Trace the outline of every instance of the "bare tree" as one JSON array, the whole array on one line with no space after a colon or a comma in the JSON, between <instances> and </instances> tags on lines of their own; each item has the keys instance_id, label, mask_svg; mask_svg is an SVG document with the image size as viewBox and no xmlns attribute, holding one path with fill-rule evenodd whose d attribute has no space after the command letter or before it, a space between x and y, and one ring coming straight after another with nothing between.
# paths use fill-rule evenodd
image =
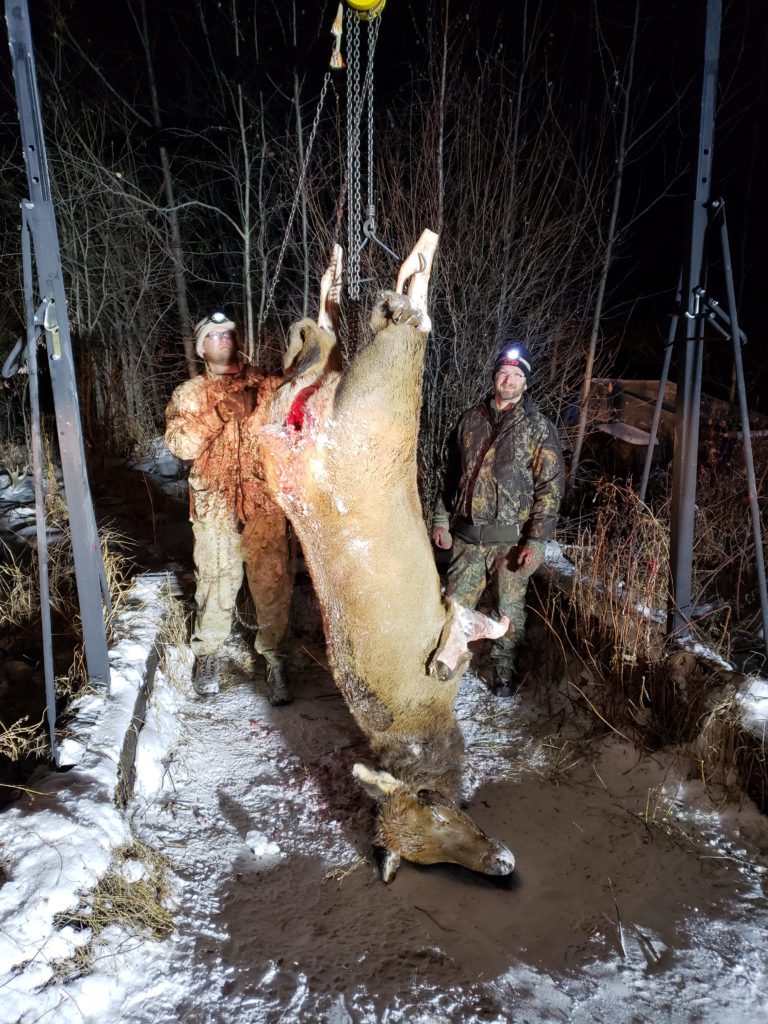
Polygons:
<instances>
[{"instance_id":1,"label":"bare tree","mask_svg":"<svg viewBox=\"0 0 768 1024\"><path fill-rule=\"evenodd\" d=\"M161 143L159 149L171 234L177 302L188 375L193 378L198 372L191 322L189 312L183 248L179 216L176 206L174 182L167 147ZM161 126L161 116L152 55L150 48L146 9L146 0L141 0L141 17L137 25L145 57L151 97L151 103L154 127L159 130Z\"/></svg>"},{"instance_id":2,"label":"bare tree","mask_svg":"<svg viewBox=\"0 0 768 1024\"><path fill-rule=\"evenodd\" d=\"M169 220L156 211L163 208L159 194L143 194L136 184L142 169L132 145L129 114L120 106L111 111L119 120L111 120L101 107L79 105L71 110L61 101L49 105L50 140L49 161L73 335L75 340L86 434L104 450L129 452L134 444L157 431L168 395L173 362L158 366L158 350L166 349L174 303L175 266ZM118 150L112 141L116 136L125 140Z\"/></svg>"},{"instance_id":3,"label":"bare tree","mask_svg":"<svg viewBox=\"0 0 768 1024\"><path fill-rule=\"evenodd\" d=\"M576 480L586 428L589 398L601 325L608 275L612 264L616 240L619 209L621 201L625 164L627 156L627 139L630 122L632 92L640 10L640 2L636 0L631 41L628 54L625 80L620 83L617 69L614 69L614 80L618 86L622 101L622 114L616 152L616 160L612 202L604 249L586 360L583 383L581 389L578 427L570 467L570 484Z\"/></svg>"},{"instance_id":4,"label":"bare tree","mask_svg":"<svg viewBox=\"0 0 768 1024\"><path fill-rule=\"evenodd\" d=\"M423 429L420 441L420 485L428 507L439 484L442 445L461 412L488 389L493 358L503 338L510 334L525 337L534 348L537 366L536 398L556 418L578 389L581 376L580 339L586 332L599 272L598 222L606 201L606 170L600 142L577 153L567 117L558 112L557 98L533 70L534 44L523 44L522 61L532 65L514 77L515 90L509 90L509 69L496 59L486 58L478 75L443 75L443 69L455 66L452 32L445 9L441 26L440 59L430 63L436 74L405 85L397 107L407 113L401 121L391 116L379 119L376 169L382 237L402 250L427 225L443 221L434 292L433 330L425 368ZM310 248L319 255L313 262L319 267L335 224L326 211L334 192L333 176L321 165L309 177ZM396 268L391 256L369 242L363 252L363 274L375 285L389 286Z\"/></svg>"}]
</instances>

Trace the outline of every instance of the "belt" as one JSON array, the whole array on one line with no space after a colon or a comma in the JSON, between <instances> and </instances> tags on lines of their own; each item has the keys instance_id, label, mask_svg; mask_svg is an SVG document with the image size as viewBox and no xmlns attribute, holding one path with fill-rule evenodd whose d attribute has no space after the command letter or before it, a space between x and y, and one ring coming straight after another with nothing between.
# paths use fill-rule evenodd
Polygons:
<instances>
[{"instance_id":1,"label":"belt","mask_svg":"<svg viewBox=\"0 0 768 1024\"><path fill-rule=\"evenodd\" d=\"M513 524L488 524L482 525L472 523L464 517L457 517L453 524L453 533L464 541L474 544L489 545L516 544L520 538L520 531L518 526Z\"/></svg>"}]
</instances>

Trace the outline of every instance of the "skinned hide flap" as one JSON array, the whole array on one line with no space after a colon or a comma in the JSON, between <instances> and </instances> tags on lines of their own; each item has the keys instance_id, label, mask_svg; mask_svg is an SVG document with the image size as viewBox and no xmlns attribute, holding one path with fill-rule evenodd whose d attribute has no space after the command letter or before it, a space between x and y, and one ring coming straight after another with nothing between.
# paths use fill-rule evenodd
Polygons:
<instances>
[{"instance_id":1,"label":"skinned hide flap","mask_svg":"<svg viewBox=\"0 0 768 1024\"><path fill-rule=\"evenodd\" d=\"M467 651L467 643L485 638L495 639L504 635L509 625L509 619L504 615L497 621L484 614L464 607L449 597L446 620L437 648L431 660L430 671L437 673L440 678L450 678L456 672L462 657Z\"/></svg>"}]
</instances>

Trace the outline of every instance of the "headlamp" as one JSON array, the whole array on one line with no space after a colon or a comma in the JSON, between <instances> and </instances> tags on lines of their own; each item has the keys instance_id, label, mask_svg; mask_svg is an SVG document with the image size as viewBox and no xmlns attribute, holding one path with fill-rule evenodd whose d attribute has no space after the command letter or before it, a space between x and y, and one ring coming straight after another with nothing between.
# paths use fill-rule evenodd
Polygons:
<instances>
[{"instance_id":1,"label":"headlamp","mask_svg":"<svg viewBox=\"0 0 768 1024\"><path fill-rule=\"evenodd\" d=\"M229 319L225 313L219 310L214 310L210 316L209 321L216 324L221 324L225 322Z\"/></svg>"},{"instance_id":2,"label":"headlamp","mask_svg":"<svg viewBox=\"0 0 768 1024\"><path fill-rule=\"evenodd\" d=\"M506 353L506 357L512 359L519 359L519 350L516 348L511 348Z\"/></svg>"}]
</instances>

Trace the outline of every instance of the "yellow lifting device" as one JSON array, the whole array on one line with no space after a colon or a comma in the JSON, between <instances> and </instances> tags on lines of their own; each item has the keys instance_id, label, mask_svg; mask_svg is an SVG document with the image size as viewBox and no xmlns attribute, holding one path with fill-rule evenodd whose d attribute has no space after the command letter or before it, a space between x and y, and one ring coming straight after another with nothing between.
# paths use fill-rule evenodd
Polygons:
<instances>
[{"instance_id":1,"label":"yellow lifting device","mask_svg":"<svg viewBox=\"0 0 768 1024\"><path fill-rule=\"evenodd\" d=\"M351 10L358 14L359 18L366 21L372 21L380 15L385 6L386 0L346 0L347 4Z\"/></svg>"}]
</instances>

